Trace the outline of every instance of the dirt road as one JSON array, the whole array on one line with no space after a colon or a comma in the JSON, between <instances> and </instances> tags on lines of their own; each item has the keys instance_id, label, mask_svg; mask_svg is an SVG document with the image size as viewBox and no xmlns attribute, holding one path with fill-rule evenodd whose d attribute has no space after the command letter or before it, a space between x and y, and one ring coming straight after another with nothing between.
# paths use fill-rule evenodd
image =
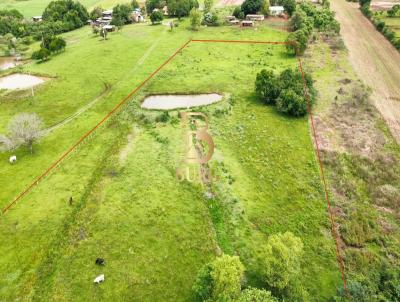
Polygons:
<instances>
[{"instance_id":1,"label":"dirt road","mask_svg":"<svg viewBox=\"0 0 400 302\"><path fill-rule=\"evenodd\" d=\"M331 8L336 12L336 16L341 25L341 33L345 43L349 51L349 57L350 61L358 75L373 91L372 98L376 106L389 126L391 133L400 144L400 54L386 39L383 35L376 30L366 17L364 17L358 8L358 4L347 2L344 0L331 0Z\"/></svg>"}]
</instances>

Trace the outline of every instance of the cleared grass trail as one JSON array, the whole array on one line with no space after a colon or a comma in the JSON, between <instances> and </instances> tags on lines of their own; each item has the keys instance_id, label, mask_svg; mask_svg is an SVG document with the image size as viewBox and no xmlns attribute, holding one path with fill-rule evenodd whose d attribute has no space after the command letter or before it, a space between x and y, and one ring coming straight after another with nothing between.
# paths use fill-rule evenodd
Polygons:
<instances>
[{"instance_id":1,"label":"cleared grass trail","mask_svg":"<svg viewBox=\"0 0 400 302\"><path fill-rule=\"evenodd\" d=\"M381 33L379 33L368 19L364 17L358 7L358 4L346 2L345 0L333 0L331 3L332 8L336 13L336 17L341 25L341 33L345 43L349 51L349 59L359 77L373 90L372 97L373 101L385 120L397 142L400 143L400 54Z\"/></svg>"}]
</instances>

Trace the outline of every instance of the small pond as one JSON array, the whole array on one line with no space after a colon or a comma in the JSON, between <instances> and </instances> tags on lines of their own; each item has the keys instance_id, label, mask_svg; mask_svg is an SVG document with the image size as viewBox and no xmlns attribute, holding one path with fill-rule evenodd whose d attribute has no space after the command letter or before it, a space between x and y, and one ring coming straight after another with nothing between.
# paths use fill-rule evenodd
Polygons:
<instances>
[{"instance_id":1,"label":"small pond","mask_svg":"<svg viewBox=\"0 0 400 302\"><path fill-rule=\"evenodd\" d=\"M223 96L218 94L213 93L213 94L184 95L158 95L150 96L145 98L141 105L142 108L147 109L169 110L181 108L187 108L208 105L215 103L222 100Z\"/></svg>"},{"instance_id":2,"label":"small pond","mask_svg":"<svg viewBox=\"0 0 400 302\"><path fill-rule=\"evenodd\" d=\"M16 61L14 57L0 57L0 71L9 69L14 67L20 64L20 63Z\"/></svg>"},{"instance_id":3,"label":"small pond","mask_svg":"<svg viewBox=\"0 0 400 302\"><path fill-rule=\"evenodd\" d=\"M1 77L0 78L0 89L24 89L29 88L43 83L47 80L45 78L24 74L17 74L19 73Z\"/></svg>"}]
</instances>

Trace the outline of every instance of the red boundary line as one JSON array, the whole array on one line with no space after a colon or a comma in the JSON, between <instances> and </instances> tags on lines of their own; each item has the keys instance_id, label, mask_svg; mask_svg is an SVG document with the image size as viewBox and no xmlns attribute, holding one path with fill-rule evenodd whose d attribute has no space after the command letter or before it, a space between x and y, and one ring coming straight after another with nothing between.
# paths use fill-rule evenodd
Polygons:
<instances>
[{"instance_id":1,"label":"red boundary line","mask_svg":"<svg viewBox=\"0 0 400 302\"><path fill-rule=\"evenodd\" d=\"M183 49L192 42L209 43L227 43L250 44L263 44L286 45L291 43L289 42L259 41L243 40L223 40L201 39L197 39L193 40L189 40L179 48L163 63L138 86L133 90L123 99L94 127L85 134L70 148L30 185L1 211L4 215L8 210L28 193L63 160L85 140L90 135L95 131L103 124L124 104L166 65ZM299 68L301 72L304 89L304 94L307 101L307 108L310 120L315 146L315 150L320 169L321 177L324 187L326 201L331 224L331 230L335 240L337 259L339 266L346 296L349 297L345 273L344 263L343 258L340 252L337 228L332 209L323 165L321 158L320 149L316 132L315 124L311 106L310 98L308 92L301 60L298 56Z\"/></svg>"}]
</instances>

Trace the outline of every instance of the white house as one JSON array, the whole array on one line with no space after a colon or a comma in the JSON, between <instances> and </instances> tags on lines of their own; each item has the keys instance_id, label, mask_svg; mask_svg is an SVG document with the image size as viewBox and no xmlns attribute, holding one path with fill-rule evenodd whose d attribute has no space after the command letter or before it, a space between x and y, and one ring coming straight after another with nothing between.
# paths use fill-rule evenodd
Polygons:
<instances>
[{"instance_id":1,"label":"white house","mask_svg":"<svg viewBox=\"0 0 400 302\"><path fill-rule=\"evenodd\" d=\"M282 6L270 6L269 11L270 9L270 14L274 16L279 16L283 14L284 12L284 7Z\"/></svg>"}]
</instances>

